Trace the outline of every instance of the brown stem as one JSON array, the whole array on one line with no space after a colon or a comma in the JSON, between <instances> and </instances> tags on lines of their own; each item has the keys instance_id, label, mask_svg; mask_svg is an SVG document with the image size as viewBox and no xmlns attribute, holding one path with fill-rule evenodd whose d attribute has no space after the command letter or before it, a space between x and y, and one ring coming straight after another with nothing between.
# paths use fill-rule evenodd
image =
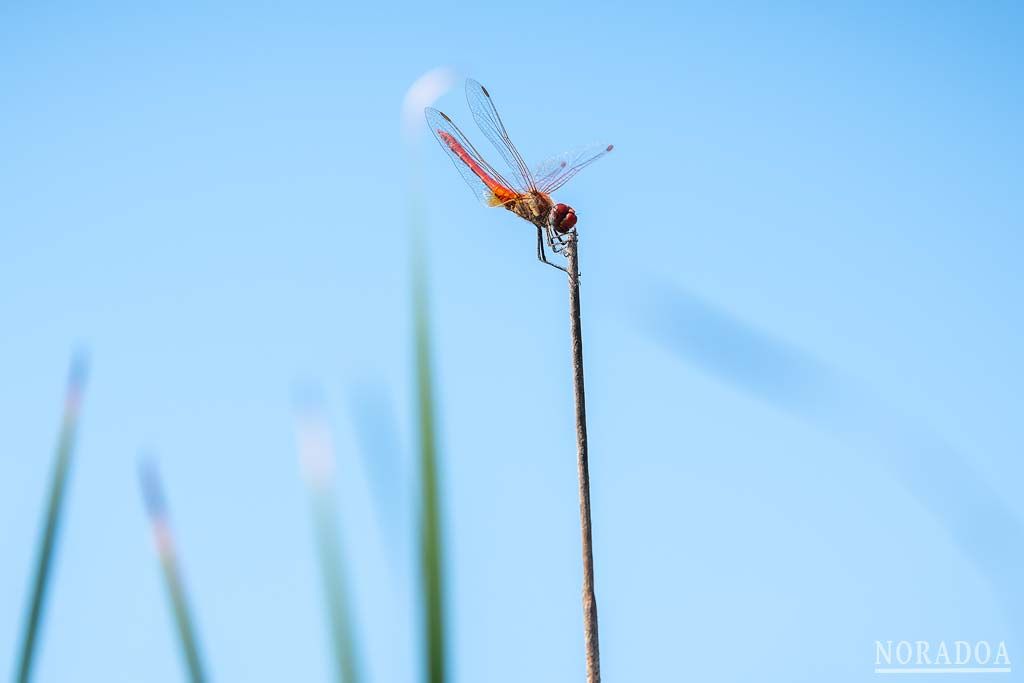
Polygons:
<instances>
[{"instance_id":1,"label":"brown stem","mask_svg":"<svg viewBox=\"0 0 1024 683\"><path fill-rule=\"evenodd\" d=\"M581 326L577 235L572 234L566 248L570 309L570 323L578 462L578 470L583 570L582 600L587 674L587 683L601 683L597 608L594 583L588 451L584 381L582 338Z\"/></svg>"}]
</instances>

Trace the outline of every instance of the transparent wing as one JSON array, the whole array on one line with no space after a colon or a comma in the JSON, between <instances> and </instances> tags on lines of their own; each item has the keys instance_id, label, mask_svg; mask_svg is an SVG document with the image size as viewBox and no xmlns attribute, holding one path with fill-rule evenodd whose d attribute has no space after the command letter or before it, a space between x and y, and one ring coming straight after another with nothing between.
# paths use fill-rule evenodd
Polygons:
<instances>
[{"instance_id":1,"label":"transparent wing","mask_svg":"<svg viewBox=\"0 0 1024 683\"><path fill-rule=\"evenodd\" d=\"M536 189L536 184L528 166L511 141L488 91L478 82L472 79L466 79L466 92L468 103L477 124L499 152L509 167L514 188L520 192Z\"/></svg>"},{"instance_id":2,"label":"transparent wing","mask_svg":"<svg viewBox=\"0 0 1024 683\"><path fill-rule=\"evenodd\" d=\"M447 115L436 109L429 107L425 109L425 118L431 131L466 182L480 201L489 206L499 206L515 198L517 194L503 177L486 161Z\"/></svg>"},{"instance_id":3,"label":"transparent wing","mask_svg":"<svg viewBox=\"0 0 1024 683\"><path fill-rule=\"evenodd\" d=\"M542 192L550 194L562 186L572 178L584 168L613 150L613 145L603 143L585 146L551 158L543 162L535 169L536 187Z\"/></svg>"}]
</instances>

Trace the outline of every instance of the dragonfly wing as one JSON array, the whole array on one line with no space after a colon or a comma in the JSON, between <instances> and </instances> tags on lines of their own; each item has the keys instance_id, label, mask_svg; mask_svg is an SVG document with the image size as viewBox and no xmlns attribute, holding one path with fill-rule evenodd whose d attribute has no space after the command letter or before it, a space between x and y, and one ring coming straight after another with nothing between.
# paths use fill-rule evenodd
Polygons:
<instances>
[{"instance_id":1,"label":"dragonfly wing","mask_svg":"<svg viewBox=\"0 0 1024 683\"><path fill-rule=\"evenodd\" d=\"M586 146L551 158L541 163L535 170L536 186L542 192L550 194L561 187L584 168L613 150L613 144L600 143Z\"/></svg>"},{"instance_id":2,"label":"dragonfly wing","mask_svg":"<svg viewBox=\"0 0 1024 683\"><path fill-rule=\"evenodd\" d=\"M466 84L467 101L477 124L498 151L510 169L510 177L513 182L513 187L520 192L536 189L536 184L528 166L511 141L489 93L483 85L472 79L467 79Z\"/></svg>"},{"instance_id":3,"label":"dragonfly wing","mask_svg":"<svg viewBox=\"0 0 1024 683\"><path fill-rule=\"evenodd\" d=\"M429 106L425 111L425 116L431 131L466 182L480 201L488 206L500 206L514 199L517 195L506 180L488 163L446 114Z\"/></svg>"}]
</instances>

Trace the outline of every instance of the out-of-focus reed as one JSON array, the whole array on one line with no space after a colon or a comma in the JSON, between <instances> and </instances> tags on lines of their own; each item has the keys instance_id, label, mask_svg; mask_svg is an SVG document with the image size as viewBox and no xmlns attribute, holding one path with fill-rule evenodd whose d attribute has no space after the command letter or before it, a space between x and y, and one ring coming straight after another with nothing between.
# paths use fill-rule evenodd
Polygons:
<instances>
[{"instance_id":1,"label":"out-of-focus reed","mask_svg":"<svg viewBox=\"0 0 1024 683\"><path fill-rule=\"evenodd\" d=\"M356 443L367 473L372 494L374 513L393 574L407 566L410 556L408 549L410 512L408 508L410 476L406 461L401 457L403 446L399 437L398 423L391 397L382 384L367 382L353 383L346 391Z\"/></svg>"},{"instance_id":2,"label":"out-of-focus reed","mask_svg":"<svg viewBox=\"0 0 1024 683\"><path fill-rule=\"evenodd\" d=\"M87 374L88 362L85 353L78 353L72 360L65 397L61 426L57 444L54 467L44 525L41 533L30 601L26 614L15 680L24 683L30 680L36 647L46 601L52 564L60 529L61 514L77 431L82 395Z\"/></svg>"},{"instance_id":3,"label":"out-of-focus reed","mask_svg":"<svg viewBox=\"0 0 1024 683\"><path fill-rule=\"evenodd\" d=\"M456 80L453 70L442 66L423 74L408 90L403 103L402 116L403 130L407 144L409 166L408 199L411 246L411 279L413 303L413 313L418 465L419 471L419 569L424 666L424 680L430 683L444 683L447 675L445 592L443 557L442 513L440 503L440 477L436 422L436 407L431 360L431 340L428 291L427 260L424 239L425 213L422 202L422 184L417 144L422 126L422 111L452 86Z\"/></svg>"},{"instance_id":4,"label":"out-of-focus reed","mask_svg":"<svg viewBox=\"0 0 1024 683\"><path fill-rule=\"evenodd\" d=\"M1017 587L1024 567L1016 554L1007 550L1024 546L1024 527L1010 506L997 493L974 464L920 419L888 403L886 398L828 362L790 342L775 337L713 303L677 287L653 284L629 298L647 304L630 312L650 334L675 354L716 378L832 434L854 446L861 455L884 467L940 524L960 551L988 577L1013 629L1024 633L1024 594Z\"/></svg>"},{"instance_id":5,"label":"out-of-focus reed","mask_svg":"<svg viewBox=\"0 0 1024 683\"><path fill-rule=\"evenodd\" d=\"M172 607L182 653L190 680L194 683L202 683L206 678L195 629L181 575L173 535L170 527L162 484L155 462L148 458L141 458L139 465L139 479L144 502L151 526L153 536Z\"/></svg>"},{"instance_id":6,"label":"out-of-focus reed","mask_svg":"<svg viewBox=\"0 0 1024 683\"><path fill-rule=\"evenodd\" d=\"M311 499L315 536L323 583L337 680L341 683L358 683L361 679L361 666L356 647L356 640L351 613L352 607L344 558L337 521L337 505L333 484L335 458L331 433L319 402L307 396L297 408L297 438L300 463Z\"/></svg>"},{"instance_id":7,"label":"out-of-focus reed","mask_svg":"<svg viewBox=\"0 0 1024 683\"><path fill-rule=\"evenodd\" d=\"M430 338L429 317L423 269L422 265L414 268L414 301L417 417L418 422L419 500L419 522L420 574L423 615L426 640L426 680L430 683L441 683L446 680L445 603L443 564L443 542L439 491L440 487L436 427L436 414L430 353Z\"/></svg>"}]
</instances>

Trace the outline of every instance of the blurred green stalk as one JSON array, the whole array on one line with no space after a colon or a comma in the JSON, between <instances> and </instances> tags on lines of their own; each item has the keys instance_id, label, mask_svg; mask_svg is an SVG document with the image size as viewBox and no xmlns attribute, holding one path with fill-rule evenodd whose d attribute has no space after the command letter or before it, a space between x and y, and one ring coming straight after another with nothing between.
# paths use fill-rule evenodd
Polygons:
<instances>
[{"instance_id":1,"label":"blurred green stalk","mask_svg":"<svg viewBox=\"0 0 1024 683\"><path fill-rule=\"evenodd\" d=\"M194 683L201 683L206 680L190 611L179 569L173 535L170 528L161 479L154 463L145 459L140 462L139 475L143 495L170 600L181 647L190 680Z\"/></svg>"},{"instance_id":2,"label":"blurred green stalk","mask_svg":"<svg viewBox=\"0 0 1024 683\"><path fill-rule=\"evenodd\" d=\"M336 519L336 507L332 496L325 492L313 492L313 511L319 557L331 629L337 676L340 683L359 683L360 679L350 616L347 583L345 577L343 555L339 539L339 531Z\"/></svg>"},{"instance_id":3,"label":"blurred green stalk","mask_svg":"<svg viewBox=\"0 0 1024 683\"><path fill-rule=\"evenodd\" d=\"M25 621L17 672L15 680L24 683L30 680L37 638L45 605L54 550L59 531L64 495L76 436L81 398L87 370L87 361L84 355L78 353L72 361L66 393L62 422L58 441L45 523L40 541L31 599Z\"/></svg>"},{"instance_id":4,"label":"blurred green stalk","mask_svg":"<svg viewBox=\"0 0 1024 683\"><path fill-rule=\"evenodd\" d=\"M359 683L361 667L358 659L351 613L351 603L337 517L338 506L333 490L335 459L330 430L318 400L313 396L306 396L299 408L297 436L300 462L311 498L315 537L326 601L337 678L340 683Z\"/></svg>"},{"instance_id":5,"label":"blurred green stalk","mask_svg":"<svg viewBox=\"0 0 1024 683\"><path fill-rule=\"evenodd\" d=\"M421 75L408 89L402 105L402 117L409 162L407 187L408 215L410 229L416 396L416 414L418 425L419 485L419 569L423 647L424 679L427 683L444 683L447 675L447 662L442 525L440 503L440 481L436 421L436 408L431 361L431 335L429 315L427 261L424 239L426 216L423 199L422 172L417 144L423 131L423 109L452 87L456 74L450 67L438 67Z\"/></svg>"},{"instance_id":6,"label":"blurred green stalk","mask_svg":"<svg viewBox=\"0 0 1024 683\"><path fill-rule=\"evenodd\" d=\"M420 572L423 626L426 637L426 682L431 683L442 683L446 680L445 609L442 559L443 547L440 515L438 461L431 351L425 256L418 229L419 220L418 202L413 202L413 280L417 413L419 429L420 509Z\"/></svg>"},{"instance_id":7,"label":"blurred green stalk","mask_svg":"<svg viewBox=\"0 0 1024 683\"><path fill-rule=\"evenodd\" d=\"M194 630L176 562L173 558L161 558L161 564L172 604L173 611L181 645L186 662L190 680L194 683L200 683L205 680L201 659L199 654Z\"/></svg>"}]
</instances>

